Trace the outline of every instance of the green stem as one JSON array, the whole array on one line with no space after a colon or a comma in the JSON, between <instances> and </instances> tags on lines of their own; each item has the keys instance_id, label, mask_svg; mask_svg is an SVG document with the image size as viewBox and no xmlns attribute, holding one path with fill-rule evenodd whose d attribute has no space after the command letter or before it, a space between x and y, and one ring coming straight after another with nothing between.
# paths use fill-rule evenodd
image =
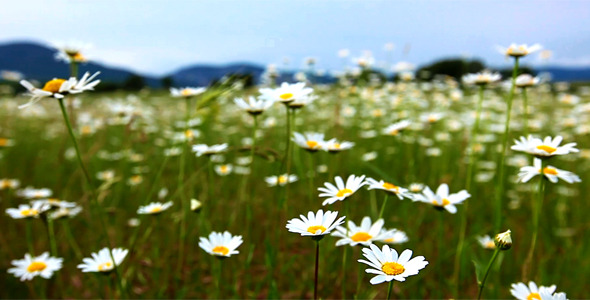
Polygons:
<instances>
[{"instance_id":1,"label":"green stem","mask_svg":"<svg viewBox=\"0 0 590 300\"><path fill-rule=\"evenodd\" d=\"M26 237L28 250L31 256L35 256L34 248L33 244L32 229L32 219L27 219L26 222L26 229L25 227L26 233Z\"/></svg>"},{"instance_id":2,"label":"green stem","mask_svg":"<svg viewBox=\"0 0 590 300\"><path fill-rule=\"evenodd\" d=\"M382 206L381 207L379 215L377 219L377 220L382 218L386 205L388 198L388 194L386 191Z\"/></svg>"},{"instance_id":3,"label":"green stem","mask_svg":"<svg viewBox=\"0 0 590 300\"><path fill-rule=\"evenodd\" d=\"M72 77L77 78L78 74L78 69L79 63L73 60L70 63L70 77Z\"/></svg>"},{"instance_id":4,"label":"green stem","mask_svg":"<svg viewBox=\"0 0 590 300\"><path fill-rule=\"evenodd\" d=\"M524 126L523 131L525 136L527 136L529 127L528 124L528 100L527 89L525 86L523 89L522 87L523 102L523 106L524 122Z\"/></svg>"},{"instance_id":5,"label":"green stem","mask_svg":"<svg viewBox=\"0 0 590 300\"><path fill-rule=\"evenodd\" d=\"M69 225L69 219L65 219L67 220L63 220L62 224L63 224L65 234L72 249L77 259L81 261L83 258L82 253L78 244L71 231L71 229Z\"/></svg>"},{"instance_id":6,"label":"green stem","mask_svg":"<svg viewBox=\"0 0 590 300\"><path fill-rule=\"evenodd\" d=\"M531 247L530 247L524 264L523 265L523 278L528 278L528 272L532 270L532 263L537 241L540 215L541 210L544 199L545 189L545 184L546 180L543 174L540 175L538 190L538 197L536 201L534 200L532 204L533 208L532 216L533 220L533 226ZM545 162L543 159L541 162L541 170L543 170L545 166Z\"/></svg>"},{"instance_id":7,"label":"green stem","mask_svg":"<svg viewBox=\"0 0 590 300\"><path fill-rule=\"evenodd\" d=\"M499 171L496 177L495 207L495 232L499 232L501 226L502 220L502 200L504 196L504 188L505 180L504 176L505 166L504 167L505 161L506 151L509 135L511 112L512 105L514 94L516 77L517 77L519 66L519 58L515 56L515 60L512 77L512 83L509 95L507 102L507 106L505 127L502 145L502 149L498 167Z\"/></svg>"},{"instance_id":8,"label":"green stem","mask_svg":"<svg viewBox=\"0 0 590 300\"><path fill-rule=\"evenodd\" d=\"M307 173L309 174L308 179L309 186L308 188L309 198L310 204L313 204L314 200L314 191L315 193L314 184L315 174L313 153L310 152L308 155L309 159L308 160L309 164L309 168Z\"/></svg>"},{"instance_id":9,"label":"green stem","mask_svg":"<svg viewBox=\"0 0 590 300\"><path fill-rule=\"evenodd\" d=\"M484 276L481 283L480 282L479 287L478 300L481 299L482 294L485 284L487 278L493 264L496 258L500 251L500 250L497 246L492 257L488 265Z\"/></svg>"},{"instance_id":10,"label":"green stem","mask_svg":"<svg viewBox=\"0 0 590 300\"><path fill-rule=\"evenodd\" d=\"M320 250L319 241L320 240L316 241L316 258L315 263L314 290L314 299L318 299L318 282L319 262L319 256ZM343 297L344 299L344 294Z\"/></svg>"},{"instance_id":11,"label":"green stem","mask_svg":"<svg viewBox=\"0 0 590 300\"><path fill-rule=\"evenodd\" d=\"M184 131L185 137L185 141L181 155L180 160L178 180L178 187L180 194L180 198L182 214L181 220L179 223L179 250L177 264L177 269L176 273L179 279L183 280L182 267L184 259L184 252L186 237L187 202L184 186L184 180L186 160L186 156L188 151L189 141L187 133L189 129L188 125L190 117L190 97L185 97L185 126Z\"/></svg>"},{"instance_id":12,"label":"green stem","mask_svg":"<svg viewBox=\"0 0 590 300\"><path fill-rule=\"evenodd\" d=\"M55 238L54 228L52 219L48 217L46 221L47 228L50 245L50 249L51 253L52 256L56 257L58 256L57 251L57 246Z\"/></svg>"},{"instance_id":13,"label":"green stem","mask_svg":"<svg viewBox=\"0 0 590 300\"><path fill-rule=\"evenodd\" d=\"M389 300L391 295L393 284L394 280L392 280L389 282L387 296L387 300Z\"/></svg>"},{"instance_id":14,"label":"green stem","mask_svg":"<svg viewBox=\"0 0 590 300\"><path fill-rule=\"evenodd\" d=\"M92 180L82 160L78 144L75 137L69 118L65 107L63 101L63 97L62 99L58 99L63 116L70 136L75 148L76 152L77 159L80 166L83 171L85 177L89 186L92 187Z\"/></svg>"},{"instance_id":15,"label":"green stem","mask_svg":"<svg viewBox=\"0 0 590 300\"><path fill-rule=\"evenodd\" d=\"M343 274L342 285L341 284L342 293L341 298L344 299L346 298L346 284L344 284L346 278L344 274L346 274L347 264L347 257L349 245L345 245L345 246L342 258L342 269L341 273ZM344 215L348 217L349 219L348 208L348 202L345 198L344 205ZM346 230L346 236L350 235L349 234L349 228L348 223L345 224Z\"/></svg>"},{"instance_id":16,"label":"green stem","mask_svg":"<svg viewBox=\"0 0 590 300\"><path fill-rule=\"evenodd\" d=\"M470 191L473 177L473 172L477 157L474 145L478 135L481 111L484 97L484 87L482 84L479 89L479 97L476 112L476 118L472 129L469 143L470 155L469 163L466 178L466 183L465 187L467 191ZM465 239L468 215L468 207L469 201L465 201L463 204L463 211L461 217L459 241L457 246L454 264L454 278L453 282L454 286L454 296L458 297L460 274L460 269L462 258L463 258L462 253L465 241Z\"/></svg>"}]
</instances>

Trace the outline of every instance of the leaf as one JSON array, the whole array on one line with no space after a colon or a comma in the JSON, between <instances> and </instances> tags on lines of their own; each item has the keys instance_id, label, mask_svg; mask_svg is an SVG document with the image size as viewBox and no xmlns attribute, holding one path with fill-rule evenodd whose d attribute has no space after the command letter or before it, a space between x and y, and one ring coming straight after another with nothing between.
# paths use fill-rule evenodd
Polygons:
<instances>
[{"instance_id":1,"label":"leaf","mask_svg":"<svg viewBox=\"0 0 590 300\"><path fill-rule=\"evenodd\" d=\"M475 269L476 276L478 284L478 286L481 282L485 273L486 266L477 260L475 259L472 260L472 261L474 265Z\"/></svg>"}]
</instances>

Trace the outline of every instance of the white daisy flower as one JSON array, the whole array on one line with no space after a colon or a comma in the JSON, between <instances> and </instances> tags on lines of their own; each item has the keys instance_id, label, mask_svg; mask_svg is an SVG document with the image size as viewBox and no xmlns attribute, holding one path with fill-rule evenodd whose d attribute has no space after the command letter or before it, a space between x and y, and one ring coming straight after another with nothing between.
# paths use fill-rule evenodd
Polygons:
<instances>
[{"instance_id":1,"label":"white daisy flower","mask_svg":"<svg viewBox=\"0 0 590 300\"><path fill-rule=\"evenodd\" d=\"M309 94L300 98L297 98L293 101L288 103L288 106L291 108L298 109L310 104L317 99L318 99L318 96Z\"/></svg>"},{"instance_id":2,"label":"white daisy flower","mask_svg":"<svg viewBox=\"0 0 590 300\"><path fill-rule=\"evenodd\" d=\"M78 81L76 78L72 77L67 80L63 79L55 78L45 83L44 87L40 89L33 86L29 81L21 80L20 84L24 86L32 97L29 102L18 107L20 109L27 107L34 104L44 98L51 97L58 99L64 98L68 94L74 94L81 93L87 90L92 90L101 80L90 81L93 79L101 72L97 72L90 77L88 72Z\"/></svg>"},{"instance_id":3,"label":"white daisy flower","mask_svg":"<svg viewBox=\"0 0 590 300\"><path fill-rule=\"evenodd\" d=\"M17 196L28 199L32 199L47 198L51 196L53 191L47 188L36 189L31 187L26 187L26 188L19 190L16 192Z\"/></svg>"},{"instance_id":4,"label":"white daisy flower","mask_svg":"<svg viewBox=\"0 0 590 300\"><path fill-rule=\"evenodd\" d=\"M529 74L520 74L515 80L515 85L522 88L527 87L535 86L535 85L539 84L540 80L539 77L535 77Z\"/></svg>"},{"instance_id":5,"label":"white daisy flower","mask_svg":"<svg viewBox=\"0 0 590 300\"><path fill-rule=\"evenodd\" d=\"M522 57L542 49L542 46L539 44L535 44L531 46L529 46L525 44L518 45L514 43L512 43L508 48L500 47L502 46L497 46L498 51L503 54L507 56L518 57Z\"/></svg>"},{"instance_id":6,"label":"white daisy flower","mask_svg":"<svg viewBox=\"0 0 590 300\"><path fill-rule=\"evenodd\" d=\"M80 80L75 80L69 93L74 94L82 93L82 92L95 89L93 88L100 83L100 80L96 80L92 81L94 78L100 74L100 72L95 72L91 77L89 72L86 72L82 77Z\"/></svg>"},{"instance_id":7,"label":"white daisy flower","mask_svg":"<svg viewBox=\"0 0 590 300\"><path fill-rule=\"evenodd\" d=\"M121 248L114 248L110 254L109 249L105 247L97 253L92 253L92 258L84 258L83 263L78 265L77 268L81 269L82 272L101 272L106 273L110 272L114 270L115 266L119 266L126 256L128 254L129 250ZM114 258L115 262L113 265L113 259Z\"/></svg>"},{"instance_id":8,"label":"white daisy flower","mask_svg":"<svg viewBox=\"0 0 590 300\"><path fill-rule=\"evenodd\" d=\"M464 83L474 85L485 85L499 81L501 79L501 75L499 73L495 72L493 73L487 70L483 70L485 71L479 73L471 74L464 75L462 79Z\"/></svg>"},{"instance_id":9,"label":"white daisy flower","mask_svg":"<svg viewBox=\"0 0 590 300\"><path fill-rule=\"evenodd\" d=\"M439 112L428 112L430 113L425 113L420 116L420 120L423 122L434 123L438 121L442 118L443 118L444 114Z\"/></svg>"},{"instance_id":10,"label":"white daisy flower","mask_svg":"<svg viewBox=\"0 0 590 300\"><path fill-rule=\"evenodd\" d=\"M201 94L206 91L206 87L185 87L183 88L170 88L170 92L173 97L180 97L187 98Z\"/></svg>"},{"instance_id":11,"label":"white daisy flower","mask_svg":"<svg viewBox=\"0 0 590 300\"><path fill-rule=\"evenodd\" d=\"M217 256L222 258L229 257L234 254L240 253L236 249L243 243L242 236L233 236L227 231L226 231L222 233L215 232L211 232L208 238L200 237L199 247L208 253L212 255Z\"/></svg>"},{"instance_id":12,"label":"white daisy flower","mask_svg":"<svg viewBox=\"0 0 590 300\"><path fill-rule=\"evenodd\" d=\"M406 120L402 120L388 126L384 129L382 130L382 134L386 135L397 136L400 132L406 128L411 124L410 121Z\"/></svg>"},{"instance_id":13,"label":"white daisy flower","mask_svg":"<svg viewBox=\"0 0 590 300\"><path fill-rule=\"evenodd\" d=\"M323 146L322 149L331 153L335 153L346 150L351 149L355 144L356 143L345 141L340 142L335 138L325 142Z\"/></svg>"},{"instance_id":14,"label":"white daisy flower","mask_svg":"<svg viewBox=\"0 0 590 300\"><path fill-rule=\"evenodd\" d=\"M258 115L260 114L273 105L275 101L272 99L265 98L257 99L253 96L249 96L247 102L242 98L235 98L234 103L242 109L252 115Z\"/></svg>"},{"instance_id":15,"label":"white daisy flower","mask_svg":"<svg viewBox=\"0 0 590 300\"><path fill-rule=\"evenodd\" d=\"M229 175L232 171L233 169L233 165L231 164L223 164L221 165L216 165L214 168L215 171L218 175L223 176Z\"/></svg>"},{"instance_id":16,"label":"white daisy flower","mask_svg":"<svg viewBox=\"0 0 590 300\"><path fill-rule=\"evenodd\" d=\"M280 87L276 88L264 88L260 89L261 97L271 100L281 102L286 104L305 97L314 91L312 88L306 88L304 82L292 84L287 83L283 82Z\"/></svg>"},{"instance_id":17,"label":"white daisy flower","mask_svg":"<svg viewBox=\"0 0 590 300\"><path fill-rule=\"evenodd\" d=\"M299 233L302 236L310 236L313 238L320 239L331 232L336 226L340 225L344 222L345 216L341 217L337 220L338 212L326 211L325 214L321 208L315 215L311 210L306 217L302 215L298 218L294 218L288 221L286 227L289 232Z\"/></svg>"},{"instance_id":18,"label":"white daisy flower","mask_svg":"<svg viewBox=\"0 0 590 300\"><path fill-rule=\"evenodd\" d=\"M541 300L567 300L567 296L565 293L561 292L557 293L553 293L550 288L543 287L539 287L539 295Z\"/></svg>"},{"instance_id":19,"label":"white daisy flower","mask_svg":"<svg viewBox=\"0 0 590 300\"><path fill-rule=\"evenodd\" d=\"M495 243L493 239L488 235L486 235L477 237L478 242L483 248L492 250L496 249Z\"/></svg>"},{"instance_id":20,"label":"white daisy flower","mask_svg":"<svg viewBox=\"0 0 590 300\"><path fill-rule=\"evenodd\" d=\"M401 201L405 198L411 199L413 200L414 198L412 194L408 192L408 189L403 188L382 180L378 181L372 178L367 178L365 182L369 190L376 189L383 190L387 192L396 195Z\"/></svg>"},{"instance_id":21,"label":"white daisy flower","mask_svg":"<svg viewBox=\"0 0 590 300\"><path fill-rule=\"evenodd\" d=\"M557 183L559 178L571 184L575 182L581 182L581 179L574 173L556 168L550 165L542 168L542 161L538 158L534 158L533 166L525 166L521 168L518 174L518 181L524 183L528 181L536 175L543 174L547 179L553 183Z\"/></svg>"},{"instance_id":22,"label":"white daisy flower","mask_svg":"<svg viewBox=\"0 0 590 300\"><path fill-rule=\"evenodd\" d=\"M53 198L48 198L50 199L33 200L31 203L35 206L36 204L47 205L51 207L49 208L72 208L77 206L77 204L75 203Z\"/></svg>"},{"instance_id":23,"label":"white daisy flower","mask_svg":"<svg viewBox=\"0 0 590 300\"><path fill-rule=\"evenodd\" d=\"M16 277L20 277L20 281L31 280L38 275L46 279L51 278L54 272L59 270L62 268L63 258L50 257L48 252L46 252L37 257L32 257L28 252L22 260L12 260L10 263L16 267L8 269L8 273L14 274Z\"/></svg>"},{"instance_id":24,"label":"white daisy flower","mask_svg":"<svg viewBox=\"0 0 590 300\"><path fill-rule=\"evenodd\" d=\"M9 208L4 211L14 219L33 218L39 218L40 214L50 209L50 206L47 204L42 202L38 202L31 205L24 204L20 204L18 208Z\"/></svg>"},{"instance_id":25,"label":"white daisy flower","mask_svg":"<svg viewBox=\"0 0 590 300\"><path fill-rule=\"evenodd\" d=\"M329 182L324 183L325 187L318 188L318 191L320 191L319 197L329 197L321 204L324 206L330 204L332 204L337 201L342 201L347 198L353 194L361 187L367 183L363 181L365 180L365 175L360 176L350 175L347 180L345 185L343 180L340 176L336 176L335 179L336 186Z\"/></svg>"},{"instance_id":26,"label":"white daisy flower","mask_svg":"<svg viewBox=\"0 0 590 300\"><path fill-rule=\"evenodd\" d=\"M528 282L528 286L523 283L518 283L510 285L512 287L510 291L513 296L518 299L522 300L541 299L540 294L539 296L540 289L544 289L547 293L552 294L556 291L556 286L554 285L547 287L542 286L538 287L536 283L532 281Z\"/></svg>"},{"instance_id":27,"label":"white daisy flower","mask_svg":"<svg viewBox=\"0 0 590 300\"><path fill-rule=\"evenodd\" d=\"M228 147L228 146L227 142L223 144L218 144L210 146L203 144L193 145L192 150L194 152L195 152L197 157L199 157L203 155L207 155L207 156L215 154L218 154L227 151Z\"/></svg>"},{"instance_id":28,"label":"white daisy flower","mask_svg":"<svg viewBox=\"0 0 590 300\"><path fill-rule=\"evenodd\" d=\"M378 241L389 244L399 244L407 242L409 240L407 234L404 232L400 230L396 229L391 229L389 230L384 228L380 234L379 236L381 237Z\"/></svg>"},{"instance_id":29,"label":"white daisy flower","mask_svg":"<svg viewBox=\"0 0 590 300\"><path fill-rule=\"evenodd\" d=\"M365 273L376 274L369 282L373 285L394 280L402 282L405 281L406 277L418 274L420 270L424 268L428 263L423 256L419 256L411 258L413 252L409 249L404 250L399 257L396 249L391 249L388 245L384 245L382 249L380 249L374 245L370 245L370 248L363 248L363 255L367 260L361 259L357 261L368 265L373 268L365 269Z\"/></svg>"},{"instance_id":30,"label":"white daisy flower","mask_svg":"<svg viewBox=\"0 0 590 300\"><path fill-rule=\"evenodd\" d=\"M9 189L15 189L19 187L20 185L20 181L17 179L0 179L0 190Z\"/></svg>"},{"instance_id":31,"label":"white daisy flower","mask_svg":"<svg viewBox=\"0 0 590 300\"><path fill-rule=\"evenodd\" d=\"M385 221L381 218L374 223L372 223L370 217L367 216L362 219L360 226L356 226L355 223L349 220L347 223L348 228L341 226L337 226L335 231L331 235L342 238L336 242L336 246L348 245L353 246L360 244L364 246L370 245L374 241L383 239L382 235L383 233L382 229Z\"/></svg>"},{"instance_id":32,"label":"white daisy flower","mask_svg":"<svg viewBox=\"0 0 590 300\"><path fill-rule=\"evenodd\" d=\"M105 171L97 172L96 175L97 179L101 180L102 181L112 181L115 177L115 171L110 169Z\"/></svg>"},{"instance_id":33,"label":"white daisy flower","mask_svg":"<svg viewBox=\"0 0 590 300\"><path fill-rule=\"evenodd\" d=\"M73 217L77 215L82 211L82 207L78 206L74 206L76 207L60 207L56 210L49 213L49 218L54 219L58 219L68 217L72 218Z\"/></svg>"},{"instance_id":34,"label":"white daisy flower","mask_svg":"<svg viewBox=\"0 0 590 300\"><path fill-rule=\"evenodd\" d=\"M15 145L15 143L13 139L4 138L0 138L0 148L7 147L11 147Z\"/></svg>"},{"instance_id":35,"label":"white daisy flower","mask_svg":"<svg viewBox=\"0 0 590 300\"><path fill-rule=\"evenodd\" d=\"M302 134L294 131L293 135L294 135L292 140L300 147L308 151L313 152L324 149L324 146L326 142L324 139L324 134L322 133L309 132Z\"/></svg>"},{"instance_id":36,"label":"white daisy flower","mask_svg":"<svg viewBox=\"0 0 590 300\"><path fill-rule=\"evenodd\" d=\"M81 53L88 51L87 50L91 48L91 44L78 41L71 41L67 42L55 42L53 46L59 51L55 55L55 59L63 61L67 63L71 63L72 61L78 63L84 62L88 61L87 57Z\"/></svg>"},{"instance_id":37,"label":"white daisy flower","mask_svg":"<svg viewBox=\"0 0 590 300\"><path fill-rule=\"evenodd\" d=\"M158 214L166 210L172 206L174 204L170 201L164 203L157 202L153 202L145 206L140 206L137 212L139 214Z\"/></svg>"},{"instance_id":38,"label":"white daisy flower","mask_svg":"<svg viewBox=\"0 0 590 300\"><path fill-rule=\"evenodd\" d=\"M460 203L464 201L470 197L470 194L465 190L461 190L459 193L449 194L449 189L447 184L443 182L437 189L435 194L429 187L425 187L421 195L416 196L418 201L420 201L432 204L435 208L440 209L444 209L453 214L456 213L457 209L455 205Z\"/></svg>"},{"instance_id":39,"label":"white daisy flower","mask_svg":"<svg viewBox=\"0 0 590 300\"><path fill-rule=\"evenodd\" d=\"M279 185L280 186L284 186L288 183L296 182L299 178L297 176L293 174L290 175L286 174L282 174L284 175L265 177L265 182L271 187Z\"/></svg>"},{"instance_id":40,"label":"white daisy flower","mask_svg":"<svg viewBox=\"0 0 590 300\"><path fill-rule=\"evenodd\" d=\"M563 155L576 152L575 153L580 151L574 147L578 144L574 143L570 143L560 146L560 144L563 139L560 135L553 138L549 136L542 140L539 138L535 138L530 135L526 138L521 136L519 140L515 140L515 145L511 146L512 150L524 152L528 153L540 158L546 158L557 155Z\"/></svg>"}]
</instances>

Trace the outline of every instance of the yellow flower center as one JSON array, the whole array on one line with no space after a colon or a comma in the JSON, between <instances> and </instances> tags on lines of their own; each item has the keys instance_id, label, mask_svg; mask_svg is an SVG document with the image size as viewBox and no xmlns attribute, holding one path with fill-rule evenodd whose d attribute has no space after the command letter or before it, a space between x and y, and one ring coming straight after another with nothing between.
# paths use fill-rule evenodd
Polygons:
<instances>
[{"instance_id":1,"label":"yellow flower center","mask_svg":"<svg viewBox=\"0 0 590 300\"><path fill-rule=\"evenodd\" d=\"M193 131L189 129L190 130L186 130L185 133L185 137L190 139L191 138L195 137L194 136L194 135Z\"/></svg>"},{"instance_id":2,"label":"yellow flower center","mask_svg":"<svg viewBox=\"0 0 590 300\"><path fill-rule=\"evenodd\" d=\"M227 247L223 246L217 246L212 249L212 252L217 253L223 255L227 255L229 253L229 249Z\"/></svg>"},{"instance_id":3,"label":"yellow flower center","mask_svg":"<svg viewBox=\"0 0 590 300\"><path fill-rule=\"evenodd\" d=\"M372 236L365 232L356 232L351 238L353 241L358 242L364 242L369 240L373 237Z\"/></svg>"},{"instance_id":4,"label":"yellow flower center","mask_svg":"<svg viewBox=\"0 0 590 300\"><path fill-rule=\"evenodd\" d=\"M311 149L314 149L318 147L318 142L314 141L308 141L306 142L307 146Z\"/></svg>"},{"instance_id":5,"label":"yellow flower center","mask_svg":"<svg viewBox=\"0 0 590 300\"><path fill-rule=\"evenodd\" d=\"M531 293L527 296L527 300L531 300L536 299L541 300L540 294L538 293Z\"/></svg>"},{"instance_id":6,"label":"yellow flower center","mask_svg":"<svg viewBox=\"0 0 590 300\"><path fill-rule=\"evenodd\" d=\"M134 183L140 183L142 181L142 177L140 175L136 175L132 177L131 176L131 181Z\"/></svg>"},{"instance_id":7,"label":"yellow flower center","mask_svg":"<svg viewBox=\"0 0 590 300\"><path fill-rule=\"evenodd\" d=\"M38 262L34 261L27 267L27 271L30 273L43 271L47 266L44 262Z\"/></svg>"},{"instance_id":8,"label":"yellow flower center","mask_svg":"<svg viewBox=\"0 0 590 300\"><path fill-rule=\"evenodd\" d=\"M92 128L88 125L83 125L85 126L82 126L81 130L82 134L87 135L91 133L92 132Z\"/></svg>"},{"instance_id":9,"label":"yellow flower center","mask_svg":"<svg viewBox=\"0 0 590 300\"><path fill-rule=\"evenodd\" d=\"M220 172L222 173L226 173L228 172L228 168L227 165L222 165L220 168Z\"/></svg>"},{"instance_id":10,"label":"yellow flower center","mask_svg":"<svg viewBox=\"0 0 590 300\"><path fill-rule=\"evenodd\" d=\"M44 91L50 92L53 93L57 93L64 82L66 82L66 80L62 79L54 79L47 82L42 89Z\"/></svg>"},{"instance_id":11,"label":"yellow flower center","mask_svg":"<svg viewBox=\"0 0 590 300\"><path fill-rule=\"evenodd\" d=\"M392 243L396 240L393 238L387 238L389 239L385 239L384 242L391 243Z\"/></svg>"},{"instance_id":12,"label":"yellow flower center","mask_svg":"<svg viewBox=\"0 0 590 300\"><path fill-rule=\"evenodd\" d=\"M339 149L341 148L341 144L339 143L334 143L332 146L333 149Z\"/></svg>"},{"instance_id":13,"label":"yellow flower center","mask_svg":"<svg viewBox=\"0 0 590 300\"><path fill-rule=\"evenodd\" d=\"M157 206L153 207L150 211L150 213L158 213L162 211L162 207L160 206Z\"/></svg>"},{"instance_id":14,"label":"yellow flower center","mask_svg":"<svg viewBox=\"0 0 590 300\"><path fill-rule=\"evenodd\" d=\"M338 197L344 197L349 195L353 193L351 189L346 188L345 189L339 190L336 195Z\"/></svg>"},{"instance_id":15,"label":"yellow flower center","mask_svg":"<svg viewBox=\"0 0 590 300\"><path fill-rule=\"evenodd\" d=\"M74 53L76 54L70 55L70 58L77 62L81 62L86 61L86 58L79 52Z\"/></svg>"},{"instance_id":16,"label":"yellow flower center","mask_svg":"<svg viewBox=\"0 0 590 300\"><path fill-rule=\"evenodd\" d=\"M382 187L389 190L393 189L397 191L399 188L399 187L393 184L387 182L383 183Z\"/></svg>"},{"instance_id":17,"label":"yellow flower center","mask_svg":"<svg viewBox=\"0 0 590 300\"><path fill-rule=\"evenodd\" d=\"M291 93L283 93L285 94L281 94L279 97L284 100L288 100L292 98L294 95Z\"/></svg>"},{"instance_id":18,"label":"yellow flower center","mask_svg":"<svg viewBox=\"0 0 590 300\"><path fill-rule=\"evenodd\" d=\"M190 96L192 94L190 89L184 89L181 91L181 95L184 96Z\"/></svg>"},{"instance_id":19,"label":"yellow flower center","mask_svg":"<svg viewBox=\"0 0 590 300\"><path fill-rule=\"evenodd\" d=\"M542 150L551 154L552 153L557 150L556 148L549 146L545 145L541 145L536 147L537 149Z\"/></svg>"},{"instance_id":20,"label":"yellow flower center","mask_svg":"<svg viewBox=\"0 0 590 300\"><path fill-rule=\"evenodd\" d=\"M107 262L100 264L98 267L98 271L103 272L112 270L113 266L112 262Z\"/></svg>"},{"instance_id":21,"label":"yellow flower center","mask_svg":"<svg viewBox=\"0 0 590 300\"><path fill-rule=\"evenodd\" d=\"M429 116L428 118L428 122L433 123L437 121L437 118L434 116Z\"/></svg>"},{"instance_id":22,"label":"yellow flower center","mask_svg":"<svg viewBox=\"0 0 590 300\"><path fill-rule=\"evenodd\" d=\"M389 134L394 136L399 134L399 130L395 129L394 129L390 131Z\"/></svg>"},{"instance_id":23,"label":"yellow flower center","mask_svg":"<svg viewBox=\"0 0 590 300\"><path fill-rule=\"evenodd\" d=\"M546 167L544 168L542 173L547 174L553 175L557 175L558 173L556 169L548 167Z\"/></svg>"},{"instance_id":24,"label":"yellow flower center","mask_svg":"<svg viewBox=\"0 0 590 300\"><path fill-rule=\"evenodd\" d=\"M491 249L495 248L495 243L492 241L488 241L485 246L485 248Z\"/></svg>"},{"instance_id":25,"label":"yellow flower center","mask_svg":"<svg viewBox=\"0 0 590 300\"><path fill-rule=\"evenodd\" d=\"M287 177L283 175L282 175L278 177L278 183L283 184L285 184L287 181Z\"/></svg>"},{"instance_id":26,"label":"yellow flower center","mask_svg":"<svg viewBox=\"0 0 590 300\"><path fill-rule=\"evenodd\" d=\"M382 265L382 271L388 275L398 275L402 274L405 270L405 269L401 264L394 262L387 262Z\"/></svg>"},{"instance_id":27,"label":"yellow flower center","mask_svg":"<svg viewBox=\"0 0 590 300\"><path fill-rule=\"evenodd\" d=\"M21 211L21 215L26 217L37 216L39 213L39 211L35 209L26 209Z\"/></svg>"},{"instance_id":28,"label":"yellow flower center","mask_svg":"<svg viewBox=\"0 0 590 300\"><path fill-rule=\"evenodd\" d=\"M316 225L308 227L307 231L310 233L315 234L318 230L322 231L319 233L322 233L326 231L326 228L324 226L320 225Z\"/></svg>"},{"instance_id":29,"label":"yellow flower center","mask_svg":"<svg viewBox=\"0 0 590 300\"><path fill-rule=\"evenodd\" d=\"M8 145L8 139L4 138L0 138L0 147L3 147Z\"/></svg>"},{"instance_id":30,"label":"yellow flower center","mask_svg":"<svg viewBox=\"0 0 590 300\"><path fill-rule=\"evenodd\" d=\"M448 199L444 198L442 200L442 204L440 204L435 200L432 201L433 204L437 206L445 206L451 203L450 202Z\"/></svg>"}]
</instances>

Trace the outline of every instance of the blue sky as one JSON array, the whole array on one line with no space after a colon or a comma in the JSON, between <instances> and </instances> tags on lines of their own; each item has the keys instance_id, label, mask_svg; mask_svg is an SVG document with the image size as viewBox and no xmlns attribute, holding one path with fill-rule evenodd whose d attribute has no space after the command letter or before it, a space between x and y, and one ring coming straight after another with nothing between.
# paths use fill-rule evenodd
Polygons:
<instances>
[{"instance_id":1,"label":"blue sky","mask_svg":"<svg viewBox=\"0 0 590 300\"><path fill-rule=\"evenodd\" d=\"M0 12L0 43L18 40L29 40L43 42L78 40L94 44L88 53L94 60L151 74L160 75L194 63L222 64L239 61L282 65L285 57L289 58L291 68L300 68L305 57L318 58L317 68L335 70L341 68L343 62L337 55L338 50L348 48L353 56L359 56L365 50L370 50L378 61L387 59L383 46L387 43L396 44L390 58L394 62L402 60L419 65L434 61L439 58L465 55L482 59L488 64L498 66L510 63L494 49L496 45L507 45L511 43L539 43L552 52L551 65L590 66L590 1L515 1L404 1L386 0L332 1L328 0L280 1L219 0L211 1L169 1L135 0L113 1L22 0L5 2ZM540 64L536 57L525 58L529 64Z\"/></svg>"}]
</instances>

